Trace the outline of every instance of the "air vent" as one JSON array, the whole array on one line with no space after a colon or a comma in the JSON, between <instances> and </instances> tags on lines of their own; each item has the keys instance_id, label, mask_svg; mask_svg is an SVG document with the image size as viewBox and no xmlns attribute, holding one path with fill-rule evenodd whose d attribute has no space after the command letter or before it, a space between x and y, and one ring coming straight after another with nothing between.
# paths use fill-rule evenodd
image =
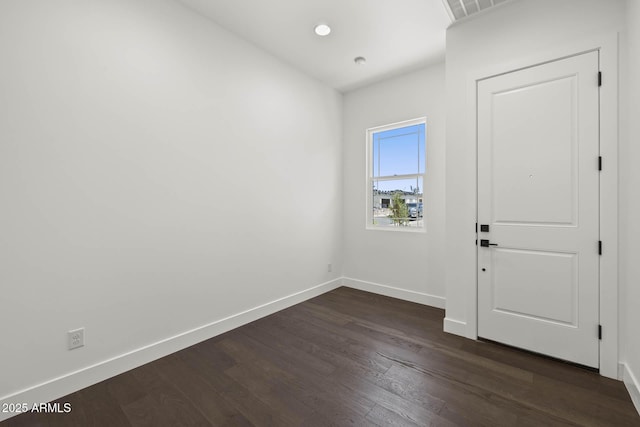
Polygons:
<instances>
[{"instance_id":1,"label":"air vent","mask_svg":"<svg viewBox=\"0 0 640 427\"><path fill-rule=\"evenodd\" d=\"M443 0L452 20L459 20L466 17L504 2L509 1L510 0Z\"/></svg>"}]
</instances>

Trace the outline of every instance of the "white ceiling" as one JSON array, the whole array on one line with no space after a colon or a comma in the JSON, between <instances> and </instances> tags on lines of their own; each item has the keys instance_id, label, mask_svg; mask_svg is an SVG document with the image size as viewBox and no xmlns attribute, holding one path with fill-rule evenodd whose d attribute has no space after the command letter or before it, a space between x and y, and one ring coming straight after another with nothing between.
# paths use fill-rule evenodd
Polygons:
<instances>
[{"instance_id":1,"label":"white ceiling","mask_svg":"<svg viewBox=\"0 0 640 427\"><path fill-rule=\"evenodd\" d=\"M341 91L347 91L401 73L444 60L445 44L445 31L451 20L442 0L178 0L225 28L308 74ZM312 29L320 22L330 24L332 33L325 37L318 37ZM363 65L356 65L353 58L363 55L368 61Z\"/></svg>"}]
</instances>

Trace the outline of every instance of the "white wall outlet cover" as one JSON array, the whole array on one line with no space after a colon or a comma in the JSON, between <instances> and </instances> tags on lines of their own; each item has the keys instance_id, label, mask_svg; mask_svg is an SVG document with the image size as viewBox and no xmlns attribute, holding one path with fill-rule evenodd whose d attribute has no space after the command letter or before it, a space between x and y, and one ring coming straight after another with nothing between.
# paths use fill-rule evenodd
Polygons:
<instances>
[{"instance_id":1,"label":"white wall outlet cover","mask_svg":"<svg viewBox=\"0 0 640 427\"><path fill-rule=\"evenodd\" d=\"M84 328L80 328L72 331L68 331L67 335L68 341L68 349L70 350L84 346Z\"/></svg>"}]
</instances>

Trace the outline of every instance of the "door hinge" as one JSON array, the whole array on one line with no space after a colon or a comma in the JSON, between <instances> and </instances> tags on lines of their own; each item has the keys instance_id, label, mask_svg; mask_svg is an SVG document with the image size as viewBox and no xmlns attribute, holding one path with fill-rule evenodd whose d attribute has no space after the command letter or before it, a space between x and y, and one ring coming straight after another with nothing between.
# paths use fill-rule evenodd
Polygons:
<instances>
[{"instance_id":1,"label":"door hinge","mask_svg":"<svg viewBox=\"0 0 640 427\"><path fill-rule=\"evenodd\" d=\"M477 221L475 225L476 233L478 232L478 225Z\"/></svg>"},{"instance_id":2,"label":"door hinge","mask_svg":"<svg viewBox=\"0 0 640 427\"><path fill-rule=\"evenodd\" d=\"M599 255L602 255L602 241L599 241L598 244L598 249Z\"/></svg>"},{"instance_id":3,"label":"door hinge","mask_svg":"<svg viewBox=\"0 0 640 427\"><path fill-rule=\"evenodd\" d=\"M598 339L601 340L602 340L602 325L598 325Z\"/></svg>"},{"instance_id":4,"label":"door hinge","mask_svg":"<svg viewBox=\"0 0 640 427\"><path fill-rule=\"evenodd\" d=\"M598 73L598 87L601 87L602 85L602 73L600 70Z\"/></svg>"},{"instance_id":5,"label":"door hinge","mask_svg":"<svg viewBox=\"0 0 640 427\"><path fill-rule=\"evenodd\" d=\"M598 170L601 171L602 171L602 156L599 156L598 161Z\"/></svg>"}]
</instances>

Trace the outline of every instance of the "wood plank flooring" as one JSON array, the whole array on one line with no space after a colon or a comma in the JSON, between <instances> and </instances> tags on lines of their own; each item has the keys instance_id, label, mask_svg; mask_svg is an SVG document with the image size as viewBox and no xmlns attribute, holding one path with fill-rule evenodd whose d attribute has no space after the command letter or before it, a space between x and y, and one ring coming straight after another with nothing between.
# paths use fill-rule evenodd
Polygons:
<instances>
[{"instance_id":1,"label":"wood plank flooring","mask_svg":"<svg viewBox=\"0 0 640 427\"><path fill-rule=\"evenodd\" d=\"M471 341L442 332L444 311L347 288L340 288L333 291L65 397L56 402L70 402L73 409L69 414L24 414L1 423L2 427L35 426L331 426L640 426L640 419L622 383L601 377L596 373L546 358L491 343Z\"/></svg>"}]
</instances>

